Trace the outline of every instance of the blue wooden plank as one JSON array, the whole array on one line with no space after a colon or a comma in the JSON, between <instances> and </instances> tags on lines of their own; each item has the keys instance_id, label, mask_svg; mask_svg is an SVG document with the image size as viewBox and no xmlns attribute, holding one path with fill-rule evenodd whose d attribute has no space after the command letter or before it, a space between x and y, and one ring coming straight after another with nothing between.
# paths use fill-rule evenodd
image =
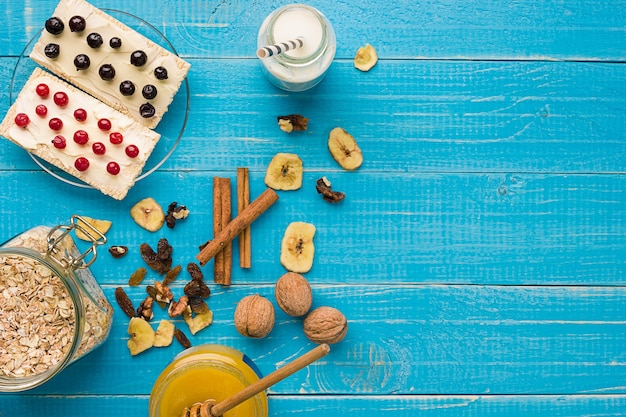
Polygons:
<instances>
[{"instance_id":1,"label":"blue wooden plank","mask_svg":"<svg viewBox=\"0 0 626 417\"><path fill-rule=\"evenodd\" d=\"M333 282L359 284L419 282L488 284L623 285L626 281L626 225L623 221L626 208L626 175L507 175L503 174L473 175L346 173L321 171L304 173L304 189L280 193L280 200L253 224L252 233L254 269L250 272L234 267L233 280L237 283L270 283L285 271L279 261L280 242L286 227L291 221L309 221L317 226L316 242L317 250L313 268L308 276L313 283ZM93 268L103 283L115 283L142 264L136 249L142 241L155 245L160 237L167 237L175 248L180 263L194 261L200 245L212 237L212 175L236 178L233 170L213 172L158 172L139 182L124 201L115 201L93 190L81 189L61 183L43 172L4 172L0 196L0 211L9 221L0 223L0 235L7 238L39 223L52 224L65 221L74 213L111 220L114 224L109 234L110 242L127 245L135 249L133 256L112 263L107 253ZM137 226L129 216L130 207L145 196L153 196L164 208L173 201L188 205L192 215L174 229L163 228L159 233L150 233ZM325 174L337 189L347 193L346 201L333 207L322 200L314 189L315 180ZM252 198L262 193L264 172L251 171Z\"/></svg>"},{"instance_id":2,"label":"blue wooden plank","mask_svg":"<svg viewBox=\"0 0 626 417\"><path fill-rule=\"evenodd\" d=\"M349 1L329 2L315 0L308 3L319 8L333 23L338 39L337 58L352 59L357 48L366 42L376 44L383 59L458 59L588 60L625 61L626 34L623 28L626 12L620 0L593 2L574 0L558 4L548 1L487 2L478 4L450 0L437 2L402 0L389 7L388 3L371 1L357 4ZM256 48L256 35L264 17L285 2L273 1L203 1L181 0L174 2L163 0L130 3L122 0L93 0L95 6L127 11L143 18L161 30L184 56L209 58L220 57L253 58ZM0 28L0 39L7 39L6 52L12 55L20 53L24 44L41 28L56 6L56 0L42 0L22 2L12 0L0 5L0 12L9 23Z\"/></svg>"},{"instance_id":3,"label":"blue wooden plank","mask_svg":"<svg viewBox=\"0 0 626 417\"><path fill-rule=\"evenodd\" d=\"M328 356L270 389L273 394L317 394L352 395L429 394L446 395L464 393L489 394L625 394L623 383L625 375L623 346L626 342L625 325L621 312L626 311L626 289L622 287L579 287L459 286L422 285L340 285L330 283L313 285L314 307L329 305L341 309L348 319L349 331L343 342L333 346ZM116 304L114 323L110 337L104 346L74 364L53 380L29 393L73 396L82 394L139 395L147 393L160 372L182 348L177 343L167 348L155 348L131 358L126 347L128 320ZM275 327L268 337L260 340L246 339L234 329L233 317L236 304L243 296L258 293L274 302L273 286L247 284L224 289L211 285L213 293L208 301L214 313L214 324L192 337L183 321L177 318L174 323L186 332L192 344L221 343L241 350L254 360L265 375L312 346L303 334L301 319L294 319L277 310ZM127 294L138 304L145 296L143 288L130 288ZM186 278L181 277L182 281L173 286L173 293L180 295ZM156 307L154 325L168 314ZM107 285L104 292L113 300L114 286Z\"/></svg>"},{"instance_id":4,"label":"blue wooden plank","mask_svg":"<svg viewBox=\"0 0 626 417\"><path fill-rule=\"evenodd\" d=\"M360 417L374 413L378 417L411 417L416 416L457 417L500 417L504 415L511 417L526 417L530 415L541 417L612 417L621 415L626 406L626 397L622 395L592 395L550 396L494 396L484 395L462 396L373 396L339 397L301 395L295 396L269 395L269 417L325 415L343 415L349 417ZM0 399L5 415L62 415L66 417L77 417L85 415L85 410L97 410L102 415L133 417L142 417L146 415L149 399L145 396L104 396L100 397L78 396L71 398L8 395Z\"/></svg>"},{"instance_id":5,"label":"blue wooden plank","mask_svg":"<svg viewBox=\"0 0 626 417\"><path fill-rule=\"evenodd\" d=\"M361 171L410 172L499 172L612 173L625 171L626 143L623 127L626 123L626 69L624 65L577 63L444 62L434 61L421 62L391 61L380 63L371 73L361 74L347 62L335 62L326 80L310 93L288 94L273 87L263 78L257 61L220 60L193 61L190 77L191 111L183 139L165 168L180 170L219 170L229 166L247 166L254 170L265 169L268 159L277 152L294 152L304 158L308 170L338 170L326 147L328 132L336 126L342 126L354 135L366 155ZM15 145L1 140L0 169L31 169L35 165ZM310 118L308 131L286 134L278 129L275 117L296 112ZM183 116L184 101L181 96L167 116L179 121ZM0 112L5 112L9 104L8 89L0 92ZM390 83L396 86L393 90L379 91L382 83ZM243 78L229 77L238 72Z\"/></svg>"}]
</instances>

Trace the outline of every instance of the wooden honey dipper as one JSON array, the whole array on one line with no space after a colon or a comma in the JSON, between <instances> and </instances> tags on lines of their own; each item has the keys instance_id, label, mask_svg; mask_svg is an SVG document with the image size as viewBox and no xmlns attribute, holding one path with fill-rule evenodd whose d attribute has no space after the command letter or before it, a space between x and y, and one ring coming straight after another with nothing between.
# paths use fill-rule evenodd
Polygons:
<instances>
[{"instance_id":1,"label":"wooden honey dipper","mask_svg":"<svg viewBox=\"0 0 626 417\"><path fill-rule=\"evenodd\" d=\"M328 344L321 344L289 363L255 382L228 398L218 403L213 399L209 399L201 403L196 403L190 408L185 408L180 417L219 417L233 408L263 391L326 355L330 352L330 348Z\"/></svg>"}]
</instances>

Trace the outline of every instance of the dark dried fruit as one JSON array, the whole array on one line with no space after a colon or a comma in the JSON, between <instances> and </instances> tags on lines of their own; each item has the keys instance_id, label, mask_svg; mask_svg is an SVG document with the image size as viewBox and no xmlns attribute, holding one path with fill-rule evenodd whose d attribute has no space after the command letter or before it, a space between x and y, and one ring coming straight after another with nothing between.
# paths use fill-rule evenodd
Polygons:
<instances>
[{"instance_id":1,"label":"dark dried fruit","mask_svg":"<svg viewBox=\"0 0 626 417\"><path fill-rule=\"evenodd\" d=\"M60 18L56 17L50 17L45 23L45 29L50 33L54 35L59 35L64 29L64 24L62 20Z\"/></svg>"},{"instance_id":2,"label":"dark dried fruit","mask_svg":"<svg viewBox=\"0 0 626 417\"><path fill-rule=\"evenodd\" d=\"M182 205L179 206L177 202L173 202L168 206L165 220L168 228L174 228L177 220L184 220L189 215L189 211L186 206Z\"/></svg>"},{"instance_id":3,"label":"dark dried fruit","mask_svg":"<svg viewBox=\"0 0 626 417\"><path fill-rule=\"evenodd\" d=\"M177 266L169 270L164 277L162 283L163 285L167 286L177 278L182 269L182 265L177 265Z\"/></svg>"},{"instance_id":4,"label":"dark dried fruit","mask_svg":"<svg viewBox=\"0 0 626 417\"><path fill-rule=\"evenodd\" d=\"M45 55L49 58L53 59L58 57L60 53L60 47L58 44L54 43L50 43L45 46L44 51Z\"/></svg>"},{"instance_id":5,"label":"dark dried fruit","mask_svg":"<svg viewBox=\"0 0 626 417\"><path fill-rule=\"evenodd\" d=\"M288 133L292 131L302 131L307 129L309 119L299 114L292 114L284 116L278 116L277 119L280 129Z\"/></svg>"},{"instance_id":6,"label":"dark dried fruit","mask_svg":"<svg viewBox=\"0 0 626 417\"><path fill-rule=\"evenodd\" d=\"M163 261L170 261L171 263L171 260L173 249L166 238L162 238L158 241L157 248L157 254L159 258Z\"/></svg>"},{"instance_id":7,"label":"dark dried fruit","mask_svg":"<svg viewBox=\"0 0 626 417\"><path fill-rule=\"evenodd\" d=\"M166 239L160 239L158 246L158 253L153 250L147 243L142 243L140 246L140 253L143 259L150 268L161 274L163 274L170 270L172 262L171 253L171 246L168 245ZM165 242L161 242L161 240L165 240Z\"/></svg>"},{"instance_id":8,"label":"dark dried fruit","mask_svg":"<svg viewBox=\"0 0 626 417\"><path fill-rule=\"evenodd\" d=\"M128 253L128 247L126 246L117 245L115 246L111 246L108 250L111 255L115 258L120 258L124 256Z\"/></svg>"},{"instance_id":9,"label":"dark dried fruit","mask_svg":"<svg viewBox=\"0 0 626 417\"><path fill-rule=\"evenodd\" d=\"M187 266L187 270L193 280L196 281L203 282L203 274L200 268L196 263L190 262Z\"/></svg>"},{"instance_id":10,"label":"dark dried fruit","mask_svg":"<svg viewBox=\"0 0 626 417\"><path fill-rule=\"evenodd\" d=\"M184 288L184 292L187 296L191 297L195 297L208 298L210 295L210 291L209 287L200 280L193 280L186 284Z\"/></svg>"},{"instance_id":11,"label":"dark dried fruit","mask_svg":"<svg viewBox=\"0 0 626 417\"><path fill-rule=\"evenodd\" d=\"M118 304L124 313L130 318L135 317L135 309L132 302L122 287L117 287L115 290L115 297Z\"/></svg>"},{"instance_id":12,"label":"dark dried fruit","mask_svg":"<svg viewBox=\"0 0 626 417\"><path fill-rule=\"evenodd\" d=\"M146 287L146 291L150 297L155 298L156 298L157 292L156 288L153 286L149 285L147 286Z\"/></svg>"},{"instance_id":13,"label":"dark dried fruit","mask_svg":"<svg viewBox=\"0 0 626 417\"><path fill-rule=\"evenodd\" d=\"M136 271L132 273L129 279L128 284L130 286L138 286L144 279L147 273L147 272L146 268L141 267L136 270Z\"/></svg>"},{"instance_id":14,"label":"dark dried fruit","mask_svg":"<svg viewBox=\"0 0 626 417\"><path fill-rule=\"evenodd\" d=\"M145 118L149 118L154 116L156 112L156 111L153 105L149 103L145 103L141 105L139 110L142 117Z\"/></svg>"},{"instance_id":15,"label":"dark dried fruit","mask_svg":"<svg viewBox=\"0 0 626 417\"><path fill-rule=\"evenodd\" d=\"M147 321L150 321L154 316L152 308L153 308L154 299L152 297L148 296L142 301L140 305L137 309L137 314L138 316L143 318Z\"/></svg>"},{"instance_id":16,"label":"dark dried fruit","mask_svg":"<svg viewBox=\"0 0 626 417\"><path fill-rule=\"evenodd\" d=\"M175 337L178 342L186 349L190 348L192 346L190 341L189 340L186 336L180 329L176 328L174 334Z\"/></svg>"},{"instance_id":17,"label":"dark dried fruit","mask_svg":"<svg viewBox=\"0 0 626 417\"><path fill-rule=\"evenodd\" d=\"M188 303L193 313L198 314L203 314L208 312L209 310L208 304L201 298L197 297L192 297L188 299Z\"/></svg>"},{"instance_id":18,"label":"dark dried fruit","mask_svg":"<svg viewBox=\"0 0 626 417\"><path fill-rule=\"evenodd\" d=\"M170 318L173 318L182 315L186 310L189 303L189 296L181 296L178 301L172 301L168 309L168 314Z\"/></svg>"},{"instance_id":19,"label":"dark dried fruit","mask_svg":"<svg viewBox=\"0 0 626 417\"><path fill-rule=\"evenodd\" d=\"M345 193L336 191L332 191L331 187L331 183L325 177L319 178L316 183L316 188L317 192L321 194L323 199L331 203L337 203L345 198Z\"/></svg>"}]
</instances>

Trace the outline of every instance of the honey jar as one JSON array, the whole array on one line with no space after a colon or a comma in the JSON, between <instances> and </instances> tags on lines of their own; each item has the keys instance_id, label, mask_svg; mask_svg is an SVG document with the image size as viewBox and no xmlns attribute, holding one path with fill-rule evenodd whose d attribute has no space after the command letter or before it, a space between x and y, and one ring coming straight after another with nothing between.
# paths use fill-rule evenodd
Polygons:
<instances>
[{"instance_id":1,"label":"honey jar","mask_svg":"<svg viewBox=\"0 0 626 417\"><path fill-rule=\"evenodd\" d=\"M106 340L111 326L113 310L89 268L97 258L97 246L106 243L106 237L78 216L73 215L68 224L53 227L38 226L21 233L0 246L0 332L3 336L0 340L0 392L15 392L31 389L48 381L72 363L97 348ZM70 232L81 233L90 241L91 246L81 254Z\"/></svg>"},{"instance_id":2,"label":"honey jar","mask_svg":"<svg viewBox=\"0 0 626 417\"><path fill-rule=\"evenodd\" d=\"M181 417L182 411L196 403L200 403L210 399L220 402L240 391L260 378L260 373L252 361L240 351L226 346L215 344L205 344L192 347L180 353L162 372L155 382L150 396L149 409L149 417ZM262 392L226 412L223 417L268 417L267 395Z\"/></svg>"}]
</instances>

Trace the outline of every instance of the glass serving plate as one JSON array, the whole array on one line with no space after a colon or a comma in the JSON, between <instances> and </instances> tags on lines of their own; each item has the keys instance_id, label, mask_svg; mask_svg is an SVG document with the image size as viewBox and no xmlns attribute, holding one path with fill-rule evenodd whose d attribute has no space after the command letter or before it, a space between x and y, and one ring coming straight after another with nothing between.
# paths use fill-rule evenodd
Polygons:
<instances>
[{"instance_id":1,"label":"glass serving plate","mask_svg":"<svg viewBox=\"0 0 626 417\"><path fill-rule=\"evenodd\" d=\"M138 181L148 176L164 164L179 144L186 126L190 107L190 97L188 80L186 77L161 121L154 130L161 135L160 139L146 163L142 172L137 178ZM173 53L178 55L174 47L162 33L151 24L138 17L126 12L110 9L101 9L108 14L130 27L147 38ZM16 100L23 86L33 71L38 65L28 57L41 34L40 29L27 44L17 60L12 76L10 86L10 101L12 105ZM62 170L52 165L32 154L28 153L31 158L47 173L64 182L81 188L93 188L92 186L81 181Z\"/></svg>"}]
</instances>

